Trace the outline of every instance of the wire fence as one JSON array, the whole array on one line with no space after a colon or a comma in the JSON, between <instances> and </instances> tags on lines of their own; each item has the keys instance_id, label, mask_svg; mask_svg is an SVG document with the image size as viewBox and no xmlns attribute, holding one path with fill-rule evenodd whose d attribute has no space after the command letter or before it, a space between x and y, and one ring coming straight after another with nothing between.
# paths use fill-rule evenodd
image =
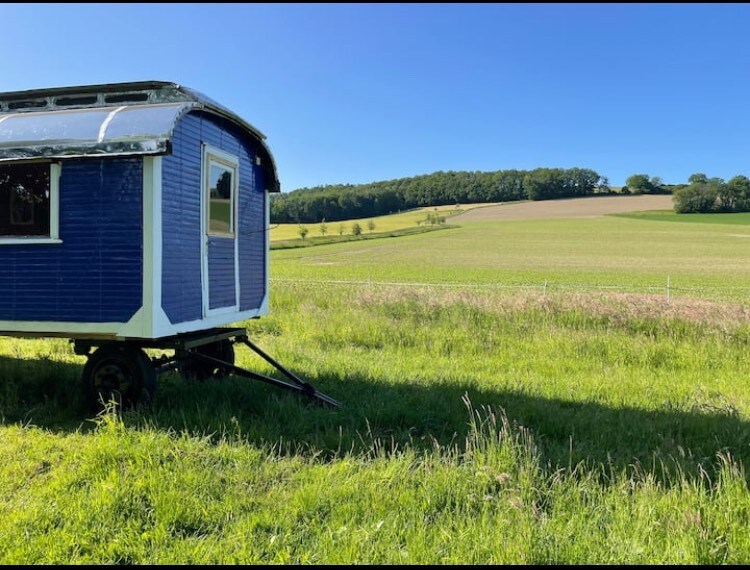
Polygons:
<instances>
[{"instance_id":1,"label":"wire fence","mask_svg":"<svg viewBox=\"0 0 750 570\"><path fill-rule=\"evenodd\" d=\"M462 288L492 290L533 290L540 291L545 294L556 290L571 291L643 292L663 296L668 305L671 301L674 294L718 298L730 297L736 299L744 295L750 299L750 287L722 286L691 286L675 285L668 275L663 285L643 285L562 283L546 280L542 283L530 284L439 282L429 282L362 280L327 280L270 278L271 283L281 283L305 285L364 286L401 287L408 288Z\"/></svg>"}]
</instances>

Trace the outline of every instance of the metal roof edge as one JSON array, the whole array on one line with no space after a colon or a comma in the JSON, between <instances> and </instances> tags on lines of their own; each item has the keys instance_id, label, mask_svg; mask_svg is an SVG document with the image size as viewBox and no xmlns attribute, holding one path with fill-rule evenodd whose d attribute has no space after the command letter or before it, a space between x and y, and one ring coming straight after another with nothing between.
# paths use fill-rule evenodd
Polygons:
<instances>
[{"instance_id":1,"label":"metal roof edge","mask_svg":"<svg viewBox=\"0 0 750 570\"><path fill-rule=\"evenodd\" d=\"M175 82L148 80L144 81L29 89L28 90L4 92L0 93L0 102L5 102L5 110L0 105L0 117L29 112L58 111L101 107L105 106L106 95L121 93L127 94L140 91L151 92L147 100L140 102L127 102L126 105L152 105L156 103L177 102L192 102L197 104L195 110L202 108L228 120L258 140L271 165L270 173L273 177L272 191L281 191L275 160L265 141L267 137L258 129L231 110L198 91ZM92 104L82 103L59 108L56 103L57 98L97 95L97 102ZM46 99L43 107L10 109L7 103Z\"/></svg>"}]
</instances>

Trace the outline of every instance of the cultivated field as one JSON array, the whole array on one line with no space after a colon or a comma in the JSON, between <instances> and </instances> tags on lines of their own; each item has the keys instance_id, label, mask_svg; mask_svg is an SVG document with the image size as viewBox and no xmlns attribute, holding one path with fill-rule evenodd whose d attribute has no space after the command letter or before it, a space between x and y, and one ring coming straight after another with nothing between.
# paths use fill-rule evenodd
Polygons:
<instances>
[{"instance_id":1,"label":"cultivated field","mask_svg":"<svg viewBox=\"0 0 750 570\"><path fill-rule=\"evenodd\" d=\"M628 212L655 210L669 210L673 208L672 195L625 195L623 196L598 196L536 202L523 202L489 206L465 212L454 218L451 222L460 223L474 221L516 220L559 218L574 218L589 217Z\"/></svg>"},{"instance_id":2,"label":"cultivated field","mask_svg":"<svg viewBox=\"0 0 750 570\"><path fill-rule=\"evenodd\" d=\"M599 287L641 293L659 292L663 295L669 278L670 294L685 294L708 299L748 301L750 295L750 241L744 237L741 215L728 224L720 223L723 215L713 215L714 223L675 223L642 216L636 218L608 216L566 219L466 222L459 228L389 240L378 240L274 252L273 277L294 282L305 281L398 282L468 285L488 288L529 286L539 288L547 284L548 289ZM744 223L750 225L750 215L745 214Z\"/></svg>"},{"instance_id":3,"label":"cultivated field","mask_svg":"<svg viewBox=\"0 0 750 570\"><path fill-rule=\"evenodd\" d=\"M750 239L750 215L681 221L659 212L644 215L462 222L460 228L394 239L347 243L273 252L271 316L246 324L259 344L326 393L346 404L341 410L327 409L267 386L235 378L208 383L188 382L173 374L162 378L152 408L87 420L77 385L83 362L63 340L0 340L0 561L4 563L181 563L486 564L509 563L747 563L750 559L750 496L746 466L750 464ZM269 373L264 364L238 351L239 363Z\"/></svg>"},{"instance_id":4,"label":"cultivated field","mask_svg":"<svg viewBox=\"0 0 750 570\"><path fill-rule=\"evenodd\" d=\"M599 196L538 202L486 203L477 203L418 208L407 212L372 218L375 233L395 231L426 225L427 214L439 214L446 217L450 223L462 223L468 221L482 221L588 217L619 213L655 210L672 210L672 195L632 195L630 196ZM300 238L299 231L300 224L272 224L269 237L272 242ZM326 222L326 233L330 236L350 234L352 226L355 222L359 223L365 233L369 233L367 226L368 219L360 219L331 222ZM309 230L308 238L322 236L320 224L301 224Z\"/></svg>"}]
</instances>

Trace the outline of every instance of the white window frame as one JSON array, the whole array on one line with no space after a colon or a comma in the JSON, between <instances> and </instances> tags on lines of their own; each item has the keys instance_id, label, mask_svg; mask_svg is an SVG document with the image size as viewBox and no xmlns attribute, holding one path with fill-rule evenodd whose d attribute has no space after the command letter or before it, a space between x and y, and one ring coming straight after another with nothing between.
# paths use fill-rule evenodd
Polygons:
<instances>
[{"instance_id":1,"label":"white window frame","mask_svg":"<svg viewBox=\"0 0 750 570\"><path fill-rule=\"evenodd\" d=\"M231 154L209 145L204 145L203 150L203 186L202 190L206 206L205 219L204 221L205 225L206 235L222 237L228 237L235 238L237 233L237 217L238 195L239 182L238 178L239 170L239 159ZM230 232L225 232L211 231L210 226L211 199L210 194L210 174L212 164L216 164L232 171L232 182L230 204Z\"/></svg>"},{"instance_id":2,"label":"white window frame","mask_svg":"<svg viewBox=\"0 0 750 570\"><path fill-rule=\"evenodd\" d=\"M9 165L37 163L44 163L49 164L50 168L50 236L0 236L0 245L59 244L63 242L59 238L59 184L61 173L61 164L58 162L42 161L26 161L5 163Z\"/></svg>"}]
</instances>

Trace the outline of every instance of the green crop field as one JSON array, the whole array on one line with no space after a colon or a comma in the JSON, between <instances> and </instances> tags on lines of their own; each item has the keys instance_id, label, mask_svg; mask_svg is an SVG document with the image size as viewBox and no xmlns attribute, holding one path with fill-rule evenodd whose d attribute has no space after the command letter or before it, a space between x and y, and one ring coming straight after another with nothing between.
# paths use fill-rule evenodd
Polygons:
<instances>
[{"instance_id":1,"label":"green crop field","mask_svg":"<svg viewBox=\"0 0 750 570\"><path fill-rule=\"evenodd\" d=\"M673 211L652 211L648 212L637 212L618 214L613 214L618 216L646 220L683 222L692 223L704 223L726 225L750 225L750 212L734 213L704 213L678 214Z\"/></svg>"},{"instance_id":2,"label":"green crop field","mask_svg":"<svg viewBox=\"0 0 750 570\"><path fill-rule=\"evenodd\" d=\"M609 216L585 219L559 219L466 223L462 228L389 240L352 243L274 252L272 272L275 279L328 281L334 280L455 284L473 284L481 287L531 285L538 287L546 282L550 288L569 286L592 286L633 289L648 292L647 286L664 290L668 277L674 291L712 298L747 300L750 294L750 240L740 226L730 224L680 223L657 222L651 217L633 219Z\"/></svg>"},{"instance_id":3,"label":"green crop field","mask_svg":"<svg viewBox=\"0 0 750 570\"><path fill-rule=\"evenodd\" d=\"M750 496L746 466L750 465L750 234L731 218L677 223L652 215L466 223L457 228L410 236L273 251L271 315L245 324L256 342L301 376L346 405L332 410L266 385L235 378L202 383L163 375L151 408L87 417L78 385L83 361L64 340L0 339L0 563L75 563L457 564L542 563L750 563ZM268 366L238 349L238 363L269 374Z\"/></svg>"}]
</instances>

